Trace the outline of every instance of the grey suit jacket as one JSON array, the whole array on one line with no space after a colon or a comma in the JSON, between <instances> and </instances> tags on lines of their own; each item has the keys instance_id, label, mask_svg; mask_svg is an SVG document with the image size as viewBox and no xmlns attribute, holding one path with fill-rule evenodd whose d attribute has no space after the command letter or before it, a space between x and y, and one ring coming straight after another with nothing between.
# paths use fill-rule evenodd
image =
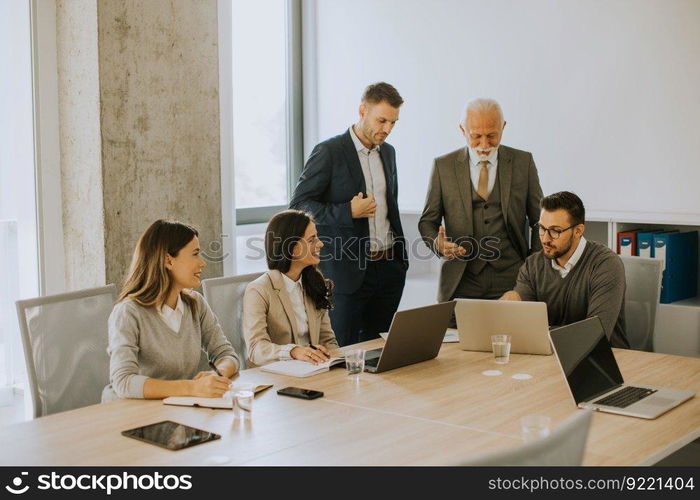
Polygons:
<instances>
[{"instance_id":1,"label":"grey suit jacket","mask_svg":"<svg viewBox=\"0 0 700 500\"><path fill-rule=\"evenodd\" d=\"M243 315L243 333L247 348L247 359L254 365L262 365L279 360L279 351L283 345L297 343L299 332L296 317L291 300L284 285L282 274L277 269L266 272L247 286L244 296ZM331 327L328 309L317 309L309 297L305 295L305 306L311 343L315 345L322 344L330 350L339 347Z\"/></svg>"},{"instance_id":2,"label":"grey suit jacket","mask_svg":"<svg viewBox=\"0 0 700 500\"><path fill-rule=\"evenodd\" d=\"M447 237L453 241L473 235L472 191L469 169L468 148L464 147L435 159L423 212L418 225L422 238L432 251L439 255L435 248L435 240L443 218ZM542 194L536 167L531 153L500 145L498 152L498 174L502 208L510 240L523 260L531 253L541 248L538 232L532 231L530 245L527 241L527 228L539 220L539 205ZM450 300L459 283L467 263L464 259L443 260L440 275L438 301Z\"/></svg>"}]
</instances>

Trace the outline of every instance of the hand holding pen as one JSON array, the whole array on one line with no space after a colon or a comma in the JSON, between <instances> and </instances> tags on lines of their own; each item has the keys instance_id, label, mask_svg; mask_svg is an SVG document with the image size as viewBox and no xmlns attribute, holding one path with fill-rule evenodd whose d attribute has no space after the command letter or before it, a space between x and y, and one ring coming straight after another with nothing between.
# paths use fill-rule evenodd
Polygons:
<instances>
[{"instance_id":1,"label":"hand holding pen","mask_svg":"<svg viewBox=\"0 0 700 500\"><path fill-rule=\"evenodd\" d=\"M306 346L295 346L290 352L290 356L294 359L310 362L316 365L317 364L325 362L329 360L330 353L326 347L322 345L316 345L310 344Z\"/></svg>"}]
</instances>

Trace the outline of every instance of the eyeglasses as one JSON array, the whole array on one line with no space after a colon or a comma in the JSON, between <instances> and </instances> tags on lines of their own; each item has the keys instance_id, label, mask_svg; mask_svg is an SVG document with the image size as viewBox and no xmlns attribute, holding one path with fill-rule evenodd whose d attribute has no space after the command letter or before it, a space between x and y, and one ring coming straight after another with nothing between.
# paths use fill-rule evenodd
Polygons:
<instances>
[{"instance_id":1,"label":"eyeglasses","mask_svg":"<svg viewBox=\"0 0 700 500\"><path fill-rule=\"evenodd\" d=\"M556 240L560 237L562 233L578 225L579 224L575 224L563 229L547 228L538 223L534 225L538 230L540 237L544 236L546 232L552 240Z\"/></svg>"}]
</instances>

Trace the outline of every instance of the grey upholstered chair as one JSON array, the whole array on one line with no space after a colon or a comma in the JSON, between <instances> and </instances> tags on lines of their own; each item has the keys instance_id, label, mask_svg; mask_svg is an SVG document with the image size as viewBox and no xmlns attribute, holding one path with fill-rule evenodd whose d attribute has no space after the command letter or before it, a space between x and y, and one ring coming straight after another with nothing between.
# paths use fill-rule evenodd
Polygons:
<instances>
[{"instance_id":1,"label":"grey upholstered chair","mask_svg":"<svg viewBox=\"0 0 700 500\"><path fill-rule=\"evenodd\" d=\"M243 295L248 284L258 278L263 273L253 273L249 274L229 277L207 279L202 281L203 292L206 300L219 321L224 333L231 343L239 357L242 364L241 368L246 368L246 347L242 329L243 309Z\"/></svg>"},{"instance_id":2,"label":"grey upholstered chair","mask_svg":"<svg viewBox=\"0 0 700 500\"><path fill-rule=\"evenodd\" d=\"M31 299L17 301L16 304L35 418L42 416L100 403L102 390L109 382L108 331L108 319L116 299L116 288L113 284L102 287Z\"/></svg>"},{"instance_id":3,"label":"grey upholstered chair","mask_svg":"<svg viewBox=\"0 0 700 500\"><path fill-rule=\"evenodd\" d=\"M621 259L624 265L626 278L625 309L626 333L632 349L650 351L654 351L653 339L657 307L659 302L661 290L663 261L651 258L622 256Z\"/></svg>"},{"instance_id":4,"label":"grey upholstered chair","mask_svg":"<svg viewBox=\"0 0 700 500\"><path fill-rule=\"evenodd\" d=\"M472 466L574 466L581 465L592 417L592 410L577 410L576 414L565 421L560 425L547 437L528 442L522 445L479 457L462 464Z\"/></svg>"}]
</instances>

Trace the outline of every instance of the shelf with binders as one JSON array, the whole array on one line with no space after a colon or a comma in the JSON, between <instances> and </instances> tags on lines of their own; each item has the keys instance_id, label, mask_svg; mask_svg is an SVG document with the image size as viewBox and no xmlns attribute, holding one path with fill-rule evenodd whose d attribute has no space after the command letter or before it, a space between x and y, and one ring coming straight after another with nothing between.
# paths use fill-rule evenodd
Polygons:
<instances>
[{"instance_id":1,"label":"shelf with binders","mask_svg":"<svg viewBox=\"0 0 700 500\"><path fill-rule=\"evenodd\" d=\"M700 231L700 214L670 214L590 211L587 215L586 228L586 238L606 244L617 253L618 233L637 229L648 232L661 231L675 231L679 232ZM654 351L664 353L700 357L700 295L693 296L669 303L660 303L657 308L654 335ZM697 279L700 285L700 257L696 257Z\"/></svg>"},{"instance_id":2,"label":"shelf with binders","mask_svg":"<svg viewBox=\"0 0 700 500\"><path fill-rule=\"evenodd\" d=\"M587 212L586 233L587 238L606 244L614 251L618 253L618 233L638 230L638 233L647 233L645 245L643 236L641 245L634 237L634 246L643 250L635 250L634 255L650 256L649 242L650 238L649 234L674 232L683 233L696 231L700 232L700 214L674 213L659 213L612 211L591 211ZM697 291L692 295L661 306L674 305L688 307L700 307L700 298ZM700 259L696 255L691 266L696 269L697 284L700 284ZM688 235L684 241L697 245L697 237ZM621 253L629 252L630 245L626 247ZM629 237L622 243L629 244ZM607 226L607 238L605 238L605 230Z\"/></svg>"},{"instance_id":3,"label":"shelf with binders","mask_svg":"<svg viewBox=\"0 0 700 500\"><path fill-rule=\"evenodd\" d=\"M640 255L649 257L654 256L651 252L655 250L655 258L660 258L660 248L650 248L660 245L658 235L665 235L676 244L683 245L678 251L673 258L685 258L690 255L693 260L685 267L695 273L695 282L682 279L685 289L694 289L694 293L675 300L661 304L662 306L673 305L692 307L700 307L700 299L698 295L697 283L700 283L700 266L697 249L700 225L676 224L667 224L630 221L611 221L611 238L609 245L614 251L618 251L618 233L629 233L634 236L631 244L626 247L628 253L633 248L633 255ZM677 274L684 274L678 271L684 267L675 267ZM630 238L626 238L628 243ZM667 249L663 249L664 254Z\"/></svg>"}]
</instances>

